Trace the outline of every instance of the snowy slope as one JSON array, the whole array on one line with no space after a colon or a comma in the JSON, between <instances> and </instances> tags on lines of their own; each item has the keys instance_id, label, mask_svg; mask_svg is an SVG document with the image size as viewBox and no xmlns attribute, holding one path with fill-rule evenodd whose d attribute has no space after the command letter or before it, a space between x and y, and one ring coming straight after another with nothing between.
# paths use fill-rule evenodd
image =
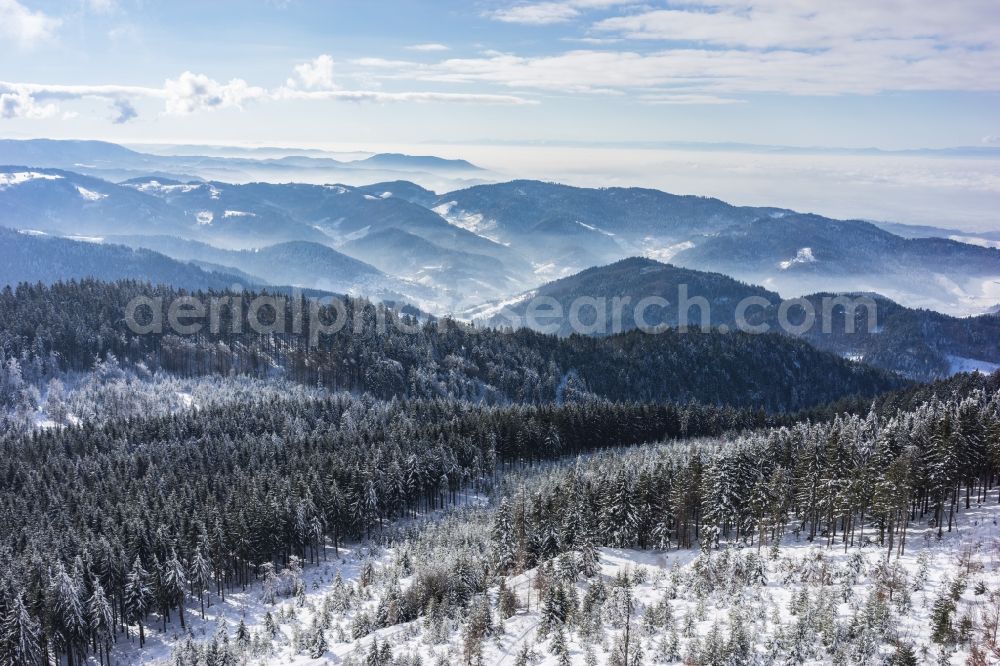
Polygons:
<instances>
[{"instance_id":1,"label":"snowy slope","mask_svg":"<svg viewBox=\"0 0 1000 666\"><path fill-rule=\"evenodd\" d=\"M734 632L748 644L756 663L771 663L778 650L797 643L800 664L831 664L830 646L848 641L847 630L872 651L850 663L870 663L893 654L895 641L911 645L920 663L965 664L967 648L943 652L929 637L936 600L954 590L958 591L956 618L996 612L1000 587L1000 560L995 556L1000 538L998 495L993 491L983 504L963 513L954 530L938 542L932 529L910 531L904 555L887 560L885 549L874 545L850 549L788 536L778 548L732 547L706 555L696 549L677 551L600 549L600 570L595 578L574 577L575 597L584 601L591 590L603 588L608 598L594 615L601 618L598 629L579 619L565 626L569 663L613 664L610 654L624 632L623 619L613 600L616 583L626 571L633 581L634 612L629 622L631 650L641 649L644 664L707 663L714 646L731 646ZM472 508L448 517L437 536L426 534L433 522L384 548L373 542L346 548L298 574L282 575L275 604L265 603L262 584L213 602L202 621L197 602L188 603L188 626L193 643L221 637L234 644L241 619L252 637L246 652L252 663L311 665L324 664L366 664L373 645L386 645L399 663L452 664L463 663L463 618L442 618L437 628L424 617L352 638L351 633L360 615L377 613L380 598L396 584L404 591L415 580L400 562L420 554L425 562L452 557L456 546L434 540L461 542L465 548L484 538L490 511ZM526 652L532 665L555 666L561 662L552 652L558 631L542 634L544 593L538 589L539 567L504 580L517 597L518 612L501 623L495 610L499 588L493 585L488 592L496 631L483 645L482 664L512 665ZM174 622L165 631L147 627L147 647L119 646L119 664L166 663L185 649L185 635ZM325 615L330 625L323 633L327 648L317 657L308 656L310 636ZM269 612L278 628L273 640L265 640L265 618ZM367 586L361 583L370 567Z\"/></svg>"}]
</instances>

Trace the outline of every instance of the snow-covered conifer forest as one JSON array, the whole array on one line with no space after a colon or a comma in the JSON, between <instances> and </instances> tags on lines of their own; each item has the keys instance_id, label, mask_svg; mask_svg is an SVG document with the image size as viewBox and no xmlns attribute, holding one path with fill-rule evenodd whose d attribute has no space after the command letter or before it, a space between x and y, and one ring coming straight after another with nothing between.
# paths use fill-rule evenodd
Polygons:
<instances>
[{"instance_id":1,"label":"snow-covered conifer forest","mask_svg":"<svg viewBox=\"0 0 1000 666\"><path fill-rule=\"evenodd\" d=\"M1000 0L0 0L0 666L1000 666Z\"/></svg>"},{"instance_id":2,"label":"snow-covered conifer forest","mask_svg":"<svg viewBox=\"0 0 1000 666\"><path fill-rule=\"evenodd\" d=\"M143 284L84 282L0 293L0 521L0 664L155 664L191 666L278 664L412 665L469 664L985 664L1000 660L1000 376L965 374L934 384L916 384L820 353L785 337L695 333L657 339L658 358L646 338L563 340L528 332L507 335L429 321L417 336L344 332L310 350L279 334L136 337L109 323ZM368 317L376 307L351 300L352 316Z\"/></svg>"}]
</instances>

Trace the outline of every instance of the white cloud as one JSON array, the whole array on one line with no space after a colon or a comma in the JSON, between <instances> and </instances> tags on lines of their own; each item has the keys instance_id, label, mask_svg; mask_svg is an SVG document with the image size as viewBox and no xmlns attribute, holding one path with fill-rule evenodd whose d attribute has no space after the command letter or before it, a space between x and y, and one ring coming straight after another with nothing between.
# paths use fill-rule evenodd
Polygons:
<instances>
[{"instance_id":1,"label":"white cloud","mask_svg":"<svg viewBox=\"0 0 1000 666\"><path fill-rule=\"evenodd\" d=\"M300 88L308 90L319 89L332 89L336 87L333 79L334 61L330 55L323 54L311 61L296 65L294 69L294 77L289 79L286 85L291 88Z\"/></svg>"},{"instance_id":2,"label":"white cloud","mask_svg":"<svg viewBox=\"0 0 1000 666\"><path fill-rule=\"evenodd\" d=\"M649 94L638 97L642 102L654 105L722 105L737 104L745 102L745 100L702 94Z\"/></svg>"},{"instance_id":3,"label":"white cloud","mask_svg":"<svg viewBox=\"0 0 1000 666\"><path fill-rule=\"evenodd\" d=\"M509 23L517 23L531 25L544 25L565 22L577 17L580 13L569 3L548 2L536 4L515 6L511 8L496 11L491 16L496 20Z\"/></svg>"},{"instance_id":4,"label":"white cloud","mask_svg":"<svg viewBox=\"0 0 1000 666\"><path fill-rule=\"evenodd\" d=\"M111 120L115 124L124 124L138 116L138 112L130 101L121 97L113 102L113 107L114 113Z\"/></svg>"},{"instance_id":5,"label":"white cloud","mask_svg":"<svg viewBox=\"0 0 1000 666\"><path fill-rule=\"evenodd\" d=\"M112 109L112 121L116 123L126 122L138 116L134 101L140 99L163 100L165 112L174 115L186 115L199 111L233 107L240 108L247 102L265 98L269 95L265 89L249 85L241 79L234 79L224 85L204 75L185 71L177 79L168 79L161 88L153 87L117 85L70 85L0 82L0 94L16 97L23 117L38 117L37 110L33 116L28 114L34 105L38 108L39 101L70 101L90 98L110 102Z\"/></svg>"},{"instance_id":6,"label":"white cloud","mask_svg":"<svg viewBox=\"0 0 1000 666\"><path fill-rule=\"evenodd\" d=\"M417 68L423 66L417 62L402 60L396 60L374 57L366 57L352 60L351 63L357 65L368 68L387 69L400 69Z\"/></svg>"},{"instance_id":7,"label":"white cloud","mask_svg":"<svg viewBox=\"0 0 1000 666\"><path fill-rule=\"evenodd\" d=\"M386 79L407 79L454 83L479 83L562 92L659 94L659 103L730 103L733 97L754 93L806 95L873 94L898 91L1000 91L1000 22L988 19L996 13L996 0L879 0L846 0L827 4L795 0L686 0L668 9L628 8L632 12L598 21L576 40L591 46L587 49L530 57L509 53L484 54L478 57L447 59L435 64L417 64L369 59L356 63L379 71L374 75ZM569 0L516 4L488 15L502 21L541 25L581 18L586 10L626 4L618 0ZM631 46L613 44L631 41Z\"/></svg>"},{"instance_id":8,"label":"white cloud","mask_svg":"<svg viewBox=\"0 0 1000 666\"><path fill-rule=\"evenodd\" d=\"M537 104L536 101L513 95L436 92L392 92L365 90L346 90L306 91L285 88L277 90L273 97L277 99L326 100L385 103L390 102L438 103L453 103L499 105L526 105Z\"/></svg>"},{"instance_id":9,"label":"white cloud","mask_svg":"<svg viewBox=\"0 0 1000 666\"><path fill-rule=\"evenodd\" d=\"M52 38L61 23L59 19L51 17L40 11L32 11L16 0L0 0L0 42L12 43L22 48L30 48L41 42Z\"/></svg>"},{"instance_id":10,"label":"white cloud","mask_svg":"<svg viewBox=\"0 0 1000 666\"><path fill-rule=\"evenodd\" d=\"M976 49L938 45L916 45L896 40L858 43L846 48L820 50L676 47L649 52L626 50L574 50L554 55L527 57L511 54L495 54L478 57L447 59L430 65L365 59L356 62L378 70L372 74L387 79L405 79L452 83L486 83L511 87L563 92L654 92L676 94L735 95L758 93L813 95L872 94L888 91L1000 91L1000 48L984 47Z\"/></svg>"},{"instance_id":11,"label":"white cloud","mask_svg":"<svg viewBox=\"0 0 1000 666\"><path fill-rule=\"evenodd\" d=\"M489 15L495 20L508 23L515 23L529 25L546 25L566 22L579 17L584 10L593 9L605 9L616 5L625 4L626 0L565 0L526 4L520 4L493 12Z\"/></svg>"},{"instance_id":12,"label":"white cloud","mask_svg":"<svg viewBox=\"0 0 1000 666\"><path fill-rule=\"evenodd\" d=\"M422 52L441 52L450 50L450 48L446 45L438 43L424 43L420 44L416 44L405 47L408 50Z\"/></svg>"},{"instance_id":13,"label":"white cloud","mask_svg":"<svg viewBox=\"0 0 1000 666\"><path fill-rule=\"evenodd\" d=\"M987 145L996 144L1000 144L1000 135L987 135L982 138L982 143Z\"/></svg>"},{"instance_id":14,"label":"white cloud","mask_svg":"<svg viewBox=\"0 0 1000 666\"><path fill-rule=\"evenodd\" d=\"M46 118L58 114L60 110L54 102L87 99L103 100L110 104L112 123L123 124L139 116L134 102L143 98L162 101L165 113L171 115L187 115L202 111L229 108L240 108L250 102L275 102L291 100L374 102L447 103L501 105L526 105L538 102L517 95L463 92L415 91L390 92L379 90L342 90L337 88L332 79L333 59L325 55L295 67L295 77L289 79L286 85L271 89L251 85L239 77L223 84L203 74L185 71L175 79L167 79L162 87L115 85L76 85L0 82L0 118ZM76 111L63 112L63 118L77 117Z\"/></svg>"},{"instance_id":15,"label":"white cloud","mask_svg":"<svg viewBox=\"0 0 1000 666\"><path fill-rule=\"evenodd\" d=\"M615 44L625 41L621 38L613 37L568 37L560 39L562 40L560 41L580 43L595 46Z\"/></svg>"},{"instance_id":16,"label":"white cloud","mask_svg":"<svg viewBox=\"0 0 1000 666\"><path fill-rule=\"evenodd\" d=\"M109 13L117 8L117 0L87 0L87 6L93 11L97 13Z\"/></svg>"},{"instance_id":17,"label":"white cloud","mask_svg":"<svg viewBox=\"0 0 1000 666\"><path fill-rule=\"evenodd\" d=\"M78 100L88 98L109 101L112 106L112 120L117 123L124 122L137 116L130 99L147 97L164 98L166 93L161 89L135 86L109 85L61 85L26 83L14 83L0 81L0 105L2 109L0 117L45 118L54 116L59 110L58 106L52 102ZM61 114L64 119L76 118L79 113L68 111Z\"/></svg>"},{"instance_id":18,"label":"white cloud","mask_svg":"<svg viewBox=\"0 0 1000 666\"><path fill-rule=\"evenodd\" d=\"M199 111L233 107L240 108L248 101L258 100L268 95L263 88L252 86L242 79L234 79L224 85L202 74L195 74L186 70L176 79L168 79L164 85L166 100L166 110L167 114L186 115Z\"/></svg>"},{"instance_id":19,"label":"white cloud","mask_svg":"<svg viewBox=\"0 0 1000 666\"><path fill-rule=\"evenodd\" d=\"M76 99L87 97L109 99L115 99L121 97L165 97L163 89L148 87L111 84L107 85L73 85L26 83L16 83L0 81L0 92L21 92L26 93L36 98L61 100Z\"/></svg>"},{"instance_id":20,"label":"white cloud","mask_svg":"<svg viewBox=\"0 0 1000 666\"><path fill-rule=\"evenodd\" d=\"M15 118L23 118L38 119L52 117L59 111L55 104L40 104L29 94L22 91L13 91L0 94L0 118L10 119Z\"/></svg>"},{"instance_id":21,"label":"white cloud","mask_svg":"<svg viewBox=\"0 0 1000 666\"><path fill-rule=\"evenodd\" d=\"M971 46L998 43L1000 32L996 21L988 20L997 10L993 0L953 0L943 3L932 0L847 0L826 4L806 3L799 0L688 0L685 9L664 9L606 19L596 24L595 29L618 33L634 39L675 40L737 47L822 49L840 47L854 42L888 40L927 41L939 44Z\"/></svg>"},{"instance_id":22,"label":"white cloud","mask_svg":"<svg viewBox=\"0 0 1000 666\"><path fill-rule=\"evenodd\" d=\"M806 3L801 0L690 0L680 9L660 9L605 19L592 26L596 33L622 38L663 43L664 51L649 55L679 77L702 80L698 88L733 92L755 91L800 94L869 94L887 91L994 91L1000 89L1000 22L988 19L997 12L994 0L954 0L945 4L934 0L842 0L836 3Z\"/></svg>"}]
</instances>

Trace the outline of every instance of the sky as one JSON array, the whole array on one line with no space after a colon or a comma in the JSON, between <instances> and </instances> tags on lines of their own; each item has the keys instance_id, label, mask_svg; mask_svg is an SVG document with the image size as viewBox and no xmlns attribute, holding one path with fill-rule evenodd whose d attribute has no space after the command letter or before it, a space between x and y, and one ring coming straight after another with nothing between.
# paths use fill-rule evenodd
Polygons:
<instances>
[{"instance_id":1,"label":"sky","mask_svg":"<svg viewBox=\"0 0 1000 666\"><path fill-rule=\"evenodd\" d=\"M684 141L895 148L1000 145L1000 5L994 0L839 0L693 0L639 3L617 0L481 0L417 2L413 0L211 0L158 2L154 0L0 0L0 133L7 136L88 137L130 142L229 142L329 146L350 143L507 143L547 141L610 145L640 141Z\"/></svg>"},{"instance_id":2,"label":"sky","mask_svg":"<svg viewBox=\"0 0 1000 666\"><path fill-rule=\"evenodd\" d=\"M0 138L85 138L137 144L215 144L406 152L466 158L510 177L533 177L584 185L644 185L675 192L717 196L734 203L784 206L841 217L860 217L970 229L1000 229L1000 4L995 0L654 0L642 3L619 0L238 0L0 0ZM956 147L994 148L993 158L884 155L786 154L706 147L717 143L772 146L904 149Z\"/></svg>"}]
</instances>

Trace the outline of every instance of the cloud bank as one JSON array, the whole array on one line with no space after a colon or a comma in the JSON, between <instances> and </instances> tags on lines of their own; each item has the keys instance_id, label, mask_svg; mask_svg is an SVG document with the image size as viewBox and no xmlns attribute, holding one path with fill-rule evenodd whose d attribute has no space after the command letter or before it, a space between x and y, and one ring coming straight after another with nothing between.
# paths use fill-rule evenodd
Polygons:
<instances>
[{"instance_id":1,"label":"cloud bank","mask_svg":"<svg viewBox=\"0 0 1000 666\"><path fill-rule=\"evenodd\" d=\"M224 84L203 74L185 71L176 78L166 80L161 87L111 85L69 85L9 82L0 81L0 118L40 119L53 117L59 113L58 102L86 99L95 99L109 102L112 123L121 124L139 117L135 101L146 99L161 100L165 115L184 116L201 112L232 108L242 109L249 104L292 100L341 101L385 103L397 102L520 105L536 103L532 100L515 95L480 93L423 91L391 92L379 90L341 90L334 81L334 61L330 55L321 55L312 60L295 66L291 77L282 86L271 89L253 85L237 77Z\"/></svg>"},{"instance_id":2,"label":"cloud bank","mask_svg":"<svg viewBox=\"0 0 1000 666\"><path fill-rule=\"evenodd\" d=\"M513 53L465 59L453 59L405 73L425 80L477 82L564 92L625 91L652 87L665 94L706 95L707 100L721 95L772 94L811 95L864 95L903 91L999 91L1000 82L1000 8L994 0L842 0L831 4L794 0L687 0L659 7L637 6L613 0L571 0L511 5L487 15L502 22L539 26L585 20L589 11L615 9L619 15L592 20L577 41L600 46L627 44L626 48L579 50L527 57Z\"/></svg>"},{"instance_id":3,"label":"cloud bank","mask_svg":"<svg viewBox=\"0 0 1000 666\"><path fill-rule=\"evenodd\" d=\"M145 112L142 100L160 100L163 114L182 115L284 101L414 102L525 105L539 102L524 95L614 95L641 105L716 105L741 103L756 95L833 96L913 92L1000 92L1000 9L995 0L841 0L833 4L797 0L691 0L642 4L629 0L550 0L539 2L515 2L473 16L477 19L519 25L531 35L549 25L576 32L530 54L496 50L483 43L480 51L451 56L449 45L435 42L415 43L402 48L416 55L411 59L388 58L383 54L367 54L337 62L328 53L295 65L284 83L267 88L236 77L225 83L188 70L158 86L88 86L0 82L0 118L47 118L60 114L59 103L87 97L107 101L113 122L128 122ZM61 19L27 8L20 0L0 0L0 38L18 48L31 48L53 37L61 26ZM338 83L342 69L364 89L348 91ZM92 10L118 11L112 0L87 0ZM575 42L584 48L560 49L565 42Z\"/></svg>"}]
</instances>

